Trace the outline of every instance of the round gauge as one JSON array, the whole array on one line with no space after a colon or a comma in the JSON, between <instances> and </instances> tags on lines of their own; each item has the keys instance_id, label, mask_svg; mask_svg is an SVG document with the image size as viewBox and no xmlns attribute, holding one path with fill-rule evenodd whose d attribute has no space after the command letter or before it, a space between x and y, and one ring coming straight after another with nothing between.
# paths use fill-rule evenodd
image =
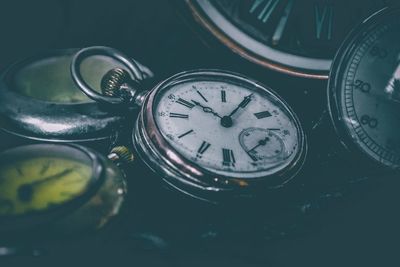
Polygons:
<instances>
[{"instance_id":1,"label":"round gauge","mask_svg":"<svg viewBox=\"0 0 400 267\"><path fill-rule=\"evenodd\" d=\"M10 134L12 139L16 136L32 139L56 142L88 142L99 140L109 139L110 135L123 124L124 118L123 114L107 112L95 102L82 93L74 83L71 77L70 68L72 57L77 50L72 49L68 50L54 50L26 59L11 66L0 75L0 128ZM118 61L105 56L95 55L85 59L80 66L82 76L97 92L101 92L100 85L101 78L114 66L121 66ZM152 76L151 71L141 65L137 65L135 76L138 80Z\"/></svg>"},{"instance_id":2,"label":"round gauge","mask_svg":"<svg viewBox=\"0 0 400 267\"><path fill-rule=\"evenodd\" d=\"M254 162L258 162L258 164L263 164L264 161L275 163L273 162L279 163L288 158L296 152L297 147L293 147L293 149L286 149L285 142L279 135L275 133L276 129L249 128L242 131L239 136L239 140L240 144L243 149L251 158ZM284 134L290 134L286 130Z\"/></svg>"},{"instance_id":3,"label":"round gauge","mask_svg":"<svg viewBox=\"0 0 400 267\"><path fill-rule=\"evenodd\" d=\"M32 145L19 147L7 150L0 154L0 221L10 226L0 231L17 228L19 230L46 223L67 221L70 229L90 225L95 227L105 222L107 218L118 210L124 191L124 187L120 180L122 175L107 163L103 158L92 151L78 146L60 146L59 145ZM119 187L120 192L113 187Z\"/></svg>"},{"instance_id":4,"label":"round gauge","mask_svg":"<svg viewBox=\"0 0 400 267\"><path fill-rule=\"evenodd\" d=\"M399 101L400 91L400 23L398 19L400 10L389 8L373 16L352 32L348 38L334 61L329 88L329 98L331 117L343 143L351 150L376 163L381 167L400 169L400 138L398 131L400 124L400 105Z\"/></svg>"},{"instance_id":5,"label":"round gauge","mask_svg":"<svg viewBox=\"0 0 400 267\"><path fill-rule=\"evenodd\" d=\"M282 72L293 75L311 78L327 79L331 61L344 38L351 28L370 15L387 5L392 0L358 0L354 1L310 0L300 1L288 0L185 0L195 20L204 27L226 46L234 52L247 59L259 65Z\"/></svg>"},{"instance_id":6,"label":"round gauge","mask_svg":"<svg viewBox=\"0 0 400 267\"><path fill-rule=\"evenodd\" d=\"M153 90L144 106L148 105L149 109L143 111L145 118L144 131L148 131L151 137L156 131L166 143L156 144L157 149L165 153L168 161L174 161L178 165L185 161L186 167L192 166L208 173L213 177L222 177L241 180L247 183L254 179L270 180L274 184L279 176L279 183L283 183L290 179L301 167L305 151L305 137L297 118L288 105L273 92L257 83L236 74L220 71L194 71L176 75L163 83ZM150 120L154 121L154 126L147 124Z\"/></svg>"}]
</instances>

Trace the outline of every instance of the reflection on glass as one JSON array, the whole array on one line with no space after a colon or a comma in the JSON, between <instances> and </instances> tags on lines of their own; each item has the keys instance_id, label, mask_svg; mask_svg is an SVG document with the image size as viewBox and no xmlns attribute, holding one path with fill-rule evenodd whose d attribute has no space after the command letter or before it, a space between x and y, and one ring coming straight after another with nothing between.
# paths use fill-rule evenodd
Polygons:
<instances>
[{"instance_id":1,"label":"reflection on glass","mask_svg":"<svg viewBox=\"0 0 400 267\"><path fill-rule=\"evenodd\" d=\"M25 66L16 72L14 76L14 90L23 95L45 101L60 103L77 103L88 102L91 100L79 90L74 83L71 77L70 72L71 55L64 55L45 58L41 60L36 61ZM103 56L93 56L84 61L81 68L82 74L88 84L100 92L100 83L101 79L106 72L112 68L121 65L111 59Z\"/></svg>"}]
</instances>

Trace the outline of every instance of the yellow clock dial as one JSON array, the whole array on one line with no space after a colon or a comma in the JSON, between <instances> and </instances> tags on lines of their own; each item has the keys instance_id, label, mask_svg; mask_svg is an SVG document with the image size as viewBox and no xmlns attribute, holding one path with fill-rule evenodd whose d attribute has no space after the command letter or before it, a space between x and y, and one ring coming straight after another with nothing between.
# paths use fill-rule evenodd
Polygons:
<instances>
[{"instance_id":1,"label":"yellow clock dial","mask_svg":"<svg viewBox=\"0 0 400 267\"><path fill-rule=\"evenodd\" d=\"M90 165L75 160L50 157L38 157L18 160L11 163L0 166L0 216L9 215L20 215L31 212L44 211L55 206L59 206L68 202L83 194L88 190L92 176L92 169Z\"/></svg>"}]
</instances>

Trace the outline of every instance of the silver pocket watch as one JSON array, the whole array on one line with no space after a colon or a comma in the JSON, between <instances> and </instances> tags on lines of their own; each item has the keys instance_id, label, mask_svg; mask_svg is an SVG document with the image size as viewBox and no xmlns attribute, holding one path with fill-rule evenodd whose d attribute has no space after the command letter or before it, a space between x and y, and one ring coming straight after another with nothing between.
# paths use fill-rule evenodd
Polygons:
<instances>
[{"instance_id":1,"label":"silver pocket watch","mask_svg":"<svg viewBox=\"0 0 400 267\"><path fill-rule=\"evenodd\" d=\"M128 57L116 50L105 47L91 47L80 50L74 57L71 66L72 77L79 88L91 99L110 108L117 108L137 106L141 108L138 117L128 118L136 123L131 135L134 150L145 164L170 186L189 195L202 199L215 200L228 196L238 196L250 193L253 188L264 189L280 187L293 178L300 170L304 162L307 150L306 137L296 115L283 99L270 89L253 80L235 73L218 70L196 70L179 73L161 82L152 89L142 88L141 83L131 74L138 71L137 67ZM81 74L80 67L85 58L99 54L119 61L126 66L112 70L103 77L103 93L98 92L85 82Z\"/></svg>"}]
</instances>

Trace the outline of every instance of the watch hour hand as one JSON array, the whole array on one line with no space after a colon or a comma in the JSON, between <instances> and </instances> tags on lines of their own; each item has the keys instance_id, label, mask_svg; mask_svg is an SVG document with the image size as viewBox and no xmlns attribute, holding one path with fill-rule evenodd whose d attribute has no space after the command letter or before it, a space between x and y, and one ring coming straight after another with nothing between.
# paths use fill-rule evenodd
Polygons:
<instances>
[{"instance_id":1,"label":"watch hour hand","mask_svg":"<svg viewBox=\"0 0 400 267\"><path fill-rule=\"evenodd\" d=\"M54 175L47 177L41 180L19 186L18 191L18 197L20 201L27 202L31 201L34 193L34 189L35 187L58 179L74 171L74 169L67 169L63 171Z\"/></svg>"}]
</instances>

